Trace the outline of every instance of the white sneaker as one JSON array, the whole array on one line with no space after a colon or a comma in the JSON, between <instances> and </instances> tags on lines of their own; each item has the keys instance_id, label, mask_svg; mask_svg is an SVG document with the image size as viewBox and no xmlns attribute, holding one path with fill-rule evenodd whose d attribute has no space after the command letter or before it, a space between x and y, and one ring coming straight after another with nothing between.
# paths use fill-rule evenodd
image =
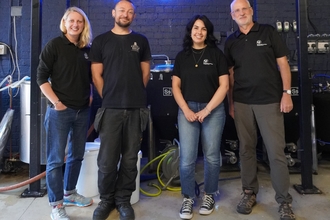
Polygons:
<instances>
[{"instance_id":1,"label":"white sneaker","mask_svg":"<svg viewBox=\"0 0 330 220\"><path fill-rule=\"evenodd\" d=\"M193 216L193 208L194 200L190 198L184 198L182 204L182 206L180 210L180 218L183 219L191 219Z\"/></svg>"},{"instance_id":2,"label":"white sneaker","mask_svg":"<svg viewBox=\"0 0 330 220\"><path fill-rule=\"evenodd\" d=\"M206 195L208 194L204 195L202 199L202 203L200 207L199 212L202 215L208 215L212 213L214 209L214 205L215 203L214 199L212 195Z\"/></svg>"},{"instance_id":3,"label":"white sneaker","mask_svg":"<svg viewBox=\"0 0 330 220\"><path fill-rule=\"evenodd\" d=\"M52 210L51 216L50 214L52 220L70 220L69 216L66 214L65 207L64 208L63 204L59 204L54 208Z\"/></svg>"}]
</instances>

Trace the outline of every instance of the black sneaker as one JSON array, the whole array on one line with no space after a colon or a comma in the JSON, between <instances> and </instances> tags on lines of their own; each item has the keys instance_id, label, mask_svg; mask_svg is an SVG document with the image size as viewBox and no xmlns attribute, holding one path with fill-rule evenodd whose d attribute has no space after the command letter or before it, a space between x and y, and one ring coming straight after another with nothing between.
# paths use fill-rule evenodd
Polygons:
<instances>
[{"instance_id":1,"label":"black sneaker","mask_svg":"<svg viewBox=\"0 0 330 220\"><path fill-rule=\"evenodd\" d=\"M241 213L242 214L250 214L252 212L252 208L256 203L256 195L252 192L254 191L248 190L247 192L247 190L243 192L244 196L243 197L237 206L237 212Z\"/></svg>"},{"instance_id":2,"label":"black sneaker","mask_svg":"<svg viewBox=\"0 0 330 220\"><path fill-rule=\"evenodd\" d=\"M200 207L199 212L202 215L208 215L212 213L213 212L215 203L214 199L212 195L206 195L208 194L204 195L202 199L202 203Z\"/></svg>"},{"instance_id":3,"label":"black sneaker","mask_svg":"<svg viewBox=\"0 0 330 220\"><path fill-rule=\"evenodd\" d=\"M135 218L134 210L131 205L130 203L122 203L117 206L117 209L120 215L120 220L134 220Z\"/></svg>"},{"instance_id":4,"label":"black sneaker","mask_svg":"<svg viewBox=\"0 0 330 220\"><path fill-rule=\"evenodd\" d=\"M182 206L180 210L180 218L183 219L191 219L193 216L193 208L194 200L190 198L184 198L182 204Z\"/></svg>"},{"instance_id":5,"label":"black sneaker","mask_svg":"<svg viewBox=\"0 0 330 220\"><path fill-rule=\"evenodd\" d=\"M111 211L115 209L115 204L107 201L100 201L96 209L94 210L93 215L93 220L106 220L111 212Z\"/></svg>"},{"instance_id":6,"label":"black sneaker","mask_svg":"<svg viewBox=\"0 0 330 220\"><path fill-rule=\"evenodd\" d=\"M280 213L280 220L294 220L296 219L294 213L293 213L291 204L284 202L280 204L278 212Z\"/></svg>"}]
</instances>

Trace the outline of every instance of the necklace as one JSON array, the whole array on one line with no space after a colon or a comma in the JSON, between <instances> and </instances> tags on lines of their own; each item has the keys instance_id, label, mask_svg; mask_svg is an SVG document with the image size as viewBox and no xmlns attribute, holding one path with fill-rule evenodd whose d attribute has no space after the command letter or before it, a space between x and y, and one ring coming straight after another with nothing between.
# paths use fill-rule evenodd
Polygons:
<instances>
[{"instance_id":1,"label":"necklace","mask_svg":"<svg viewBox=\"0 0 330 220\"><path fill-rule=\"evenodd\" d=\"M196 54L200 54L204 51L202 50L196 50L193 48L192 47L192 52Z\"/></svg>"},{"instance_id":2,"label":"necklace","mask_svg":"<svg viewBox=\"0 0 330 220\"><path fill-rule=\"evenodd\" d=\"M205 48L201 51L197 53L197 52L193 50L193 47L192 49L193 55L192 53L195 63L195 67L198 68L198 64L201 59L202 58L206 47L203 47ZM194 53L197 54L201 54L201 55L197 61L196 60Z\"/></svg>"}]
</instances>

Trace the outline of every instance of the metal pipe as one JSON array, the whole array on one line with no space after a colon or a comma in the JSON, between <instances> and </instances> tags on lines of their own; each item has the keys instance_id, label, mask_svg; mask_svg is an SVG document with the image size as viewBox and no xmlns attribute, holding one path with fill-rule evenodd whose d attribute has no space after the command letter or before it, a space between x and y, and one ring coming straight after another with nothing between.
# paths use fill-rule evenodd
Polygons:
<instances>
[{"instance_id":1,"label":"metal pipe","mask_svg":"<svg viewBox=\"0 0 330 220\"><path fill-rule=\"evenodd\" d=\"M31 49L30 54L31 60L30 64L31 82L31 89L30 122L30 132L30 141L30 159L29 174L30 178L39 175L41 170L40 167L40 143L41 125L40 120L41 96L41 92L36 82L36 74L33 74L37 68L39 63L39 59L38 58L41 51L42 15L42 0L31 0L31 29L30 27L31 34L30 47ZM45 195L45 190L40 188L40 180L32 182L29 186L21 196L24 197L39 197Z\"/></svg>"},{"instance_id":2,"label":"metal pipe","mask_svg":"<svg viewBox=\"0 0 330 220\"><path fill-rule=\"evenodd\" d=\"M157 54L155 55L151 55L153 59L156 58L162 57L166 57L165 63L168 65L172 64L171 63L171 61L167 55L163 54Z\"/></svg>"},{"instance_id":3,"label":"metal pipe","mask_svg":"<svg viewBox=\"0 0 330 220\"><path fill-rule=\"evenodd\" d=\"M148 141L148 160L149 162L153 160L156 156L155 151L155 143L154 130L152 117L151 112L151 107L152 106L148 105L149 111L148 129L149 134ZM155 163L151 163L150 166L150 171L155 171L156 169L156 165Z\"/></svg>"},{"instance_id":4,"label":"metal pipe","mask_svg":"<svg viewBox=\"0 0 330 220\"><path fill-rule=\"evenodd\" d=\"M318 169L317 149L316 138L315 122L315 118L314 109L315 107L312 103L311 112L311 132L312 146L312 150L313 166L312 165L314 173L317 173Z\"/></svg>"},{"instance_id":5,"label":"metal pipe","mask_svg":"<svg viewBox=\"0 0 330 220\"><path fill-rule=\"evenodd\" d=\"M311 106L311 101L312 97L310 76L308 72L308 54L306 53L307 49L308 22L307 17L307 6L308 8L307 0L296 0L296 12L298 28L297 32L298 38L298 69L300 78L299 89L299 93L301 104L300 103L301 109L299 116L300 130L300 142L302 150L301 153L302 158L301 171L302 178L301 179L302 183L301 186L295 186L296 190L301 193L306 193L306 191L310 191L311 194L314 190L312 176L312 160L311 155L312 151L311 146Z\"/></svg>"},{"instance_id":6,"label":"metal pipe","mask_svg":"<svg viewBox=\"0 0 330 220\"><path fill-rule=\"evenodd\" d=\"M169 61L170 60L168 56L164 54L158 54L154 55L151 55L152 57L153 58L166 57L167 61Z\"/></svg>"}]
</instances>

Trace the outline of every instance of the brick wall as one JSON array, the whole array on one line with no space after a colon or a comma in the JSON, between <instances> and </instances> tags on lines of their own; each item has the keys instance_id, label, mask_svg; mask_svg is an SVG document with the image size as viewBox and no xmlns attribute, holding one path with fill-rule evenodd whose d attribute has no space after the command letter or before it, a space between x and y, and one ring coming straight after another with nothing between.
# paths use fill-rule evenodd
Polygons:
<instances>
[{"instance_id":1,"label":"brick wall","mask_svg":"<svg viewBox=\"0 0 330 220\"><path fill-rule=\"evenodd\" d=\"M133 22L132 29L147 36L151 46L152 54L165 54L174 59L175 55L181 48L185 25L192 16L196 14L206 14L214 24L217 36L226 34L226 32L236 27L231 18L229 6L231 0L134 0L137 7L137 15L135 21ZM22 16L16 18L17 53L20 70L21 78L26 75L35 74L35 71L30 72L30 52L31 0L26 0L14 1L12 0L0 3L0 41L9 45L14 52L15 47L13 18L10 15L10 6L16 6L20 3L22 7ZM253 0L249 1L254 4L256 20L261 23L269 23L274 25L277 20L291 22L296 19L296 0ZM86 12L90 19L94 36L96 36L112 28L114 22L110 12L114 6L114 0L72 0L70 4L80 7ZM52 38L59 35L59 22L67 6L67 0L61 0L55 1L49 0L45 0L42 6L42 47ZM310 20L320 34L326 33L330 35L330 1L326 0L311 0L309 4L309 16ZM10 144L15 152L19 152L20 120L20 95L18 94L13 100L13 106L15 113ZM329 66L326 66L326 55L311 56L309 60L310 66L319 71L329 70ZM0 56L0 81L12 71L10 55ZM286 34L282 33L283 38L288 44L293 56L296 48L296 35L291 31ZM9 106L9 97L6 91L2 92L1 101L2 105L0 114L2 118L5 111ZM311 34L316 33L313 27L310 23L308 32ZM223 48L224 38L218 47ZM14 75L14 81L18 78L16 71Z\"/></svg>"}]
</instances>

